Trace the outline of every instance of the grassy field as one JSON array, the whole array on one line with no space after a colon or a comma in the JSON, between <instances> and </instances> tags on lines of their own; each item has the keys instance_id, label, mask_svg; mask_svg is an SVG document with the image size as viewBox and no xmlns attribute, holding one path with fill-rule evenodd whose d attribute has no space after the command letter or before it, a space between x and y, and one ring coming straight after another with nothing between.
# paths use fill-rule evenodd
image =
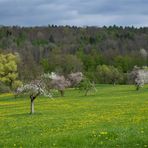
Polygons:
<instances>
[{"instance_id":1,"label":"grassy field","mask_svg":"<svg viewBox=\"0 0 148 148\"><path fill-rule=\"evenodd\" d=\"M40 97L35 100L35 115L29 115L30 105L30 100L25 97L15 99L12 95L8 94L0 94L0 148L6 147L10 148L14 147L23 148L50 148L54 147L61 148L107 148L116 147L127 148L142 147L140 148L148 147L148 86L146 86L139 91L140 92L135 91L134 86L127 86L123 85L119 86L105 85L99 85L97 88L98 92L94 95L90 95L86 97L81 93L76 90L67 90L64 97L56 97L55 99L51 99Z\"/></svg>"}]
</instances>

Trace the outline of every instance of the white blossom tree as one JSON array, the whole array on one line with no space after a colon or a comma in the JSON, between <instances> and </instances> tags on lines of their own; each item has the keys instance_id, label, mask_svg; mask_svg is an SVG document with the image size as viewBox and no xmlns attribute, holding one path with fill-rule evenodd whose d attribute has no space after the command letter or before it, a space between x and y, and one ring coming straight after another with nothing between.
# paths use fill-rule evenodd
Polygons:
<instances>
[{"instance_id":1,"label":"white blossom tree","mask_svg":"<svg viewBox=\"0 0 148 148\"><path fill-rule=\"evenodd\" d=\"M33 114L34 112L34 101L39 95L43 95L48 97L51 98L52 98L51 91L51 89L55 89L59 91L62 97L63 95L64 97L64 92L66 88L71 87L75 87L77 86L80 90L84 90L85 91L85 95L87 95L88 91L89 91L93 88L95 88L93 83L92 83L87 79L85 78L84 80L83 74L80 72L76 72L78 73L72 73L68 76L67 80L64 76L60 75L58 75L54 73L48 74L50 73L44 74L41 76L41 80L35 80L18 88L16 94L16 95L23 94L28 94L30 98L30 113Z\"/></svg>"},{"instance_id":2,"label":"white blossom tree","mask_svg":"<svg viewBox=\"0 0 148 148\"><path fill-rule=\"evenodd\" d=\"M55 89L59 91L62 97L63 95L64 97L64 92L66 88L71 87L76 87L83 79L83 74L80 72L72 73L67 76L67 77L66 79L63 75L59 75L53 72L50 74L48 73L43 75L42 77L48 81L48 85L49 89Z\"/></svg>"},{"instance_id":3,"label":"white blossom tree","mask_svg":"<svg viewBox=\"0 0 148 148\"><path fill-rule=\"evenodd\" d=\"M50 84L51 88L53 88L59 91L62 97L63 95L64 97L64 92L66 88L70 86L70 82L67 80L66 80L64 76L59 76L56 78L51 80Z\"/></svg>"},{"instance_id":4,"label":"white blossom tree","mask_svg":"<svg viewBox=\"0 0 148 148\"><path fill-rule=\"evenodd\" d=\"M143 73L142 71L137 71L136 77L135 80L136 90L139 90L140 87L143 87L144 84Z\"/></svg>"},{"instance_id":5,"label":"white blossom tree","mask_svg":"<svg viewBox=\"0 0 148 148\"><path fill-rule=\"evenodd\" d=\"M22 86L17 89L16 95L23 94L21 93L26 94L28 94L30 98L30 104L31 102L30 107L30 114L33 114L34 112L34 101L39 95L43 95L48 97L50 98L53 96L47 91L46 86L46 84L41 80L37 80L33 81L28 84L26 84Z\"/></svg>"},{"instance_id":6,"label":"white blossom tree","mask_svg":"<svg viewBox=\"0 0 148 148\"><path fill-rule=\"evenodd\" d=\"M48 88L51 89L55 89L59 91L62 97L63 95L64 97L64 92L66 88L71 86L71 84L69 80L67 79L62 75L61 76L56 74L52 72L51 74L44 74L43 76L46 80L47 82L48 80Z\"/></svg>"},{"instance_id":7,"label":"white blossom tree","mask_svg":"<svg viewBox=\"0 0 148 148\"><path fill-rule=\"evenodd\" d=\"M146 50L142 48L141 50L140 48L140 53L143 58L146 59L147 59L148 54Z\"/></svg>"},{"instance_id":8,"label":"white blossom tree","mask_svg":"<svg viewBox=\"0 0 148 148\"><path fill-rule=\"evenodd\" d=\"M138 68L140 67L135 66L132 72L131 73L131 77L134 82L135 86L136 86L136 90L139 90L140 87L143 87L143 85L148 83L148 68L146 67Z\"/></svg>"},{"instance_id":9,"label":"white blossom tree","mask_svg":"<svg viewBox=\"0 0 148 148\"><path fill-rule=\"evenodd\" d=\"M71 83L71 87L75 87L76 86L82 81L84 77L82 73L83 72L75 72L77 73L72 73L68 75L68 79L70 82Z\"/></svg>"}]
</instances>

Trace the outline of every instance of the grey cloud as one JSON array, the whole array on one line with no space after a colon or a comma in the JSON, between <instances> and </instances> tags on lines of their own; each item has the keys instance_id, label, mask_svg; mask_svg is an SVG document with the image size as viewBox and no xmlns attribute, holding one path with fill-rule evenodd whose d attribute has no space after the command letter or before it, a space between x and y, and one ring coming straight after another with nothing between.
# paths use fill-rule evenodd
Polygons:
<instances>
[{"instance_id":1,"label":"grey cloud","mask_svg":"<svg viewBox=\"0 0 148 148\"><path fill-rule=\"evenodd\" d=\"M81 26L86 25L90 25L94 26L95 25L99 26L108 25L123 25L148 26L148 20L147 18L148 14L148 0L92 0L94 1L88 0L0 0L0 25L16 25L27 26L55 24L60 25L77 25Z\"/></svg>"}]
</instances>

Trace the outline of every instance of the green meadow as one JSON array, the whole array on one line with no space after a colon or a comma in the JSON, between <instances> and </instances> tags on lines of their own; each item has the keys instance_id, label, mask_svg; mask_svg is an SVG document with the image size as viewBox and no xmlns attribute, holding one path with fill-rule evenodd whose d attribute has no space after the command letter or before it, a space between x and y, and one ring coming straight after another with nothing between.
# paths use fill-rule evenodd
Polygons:
<instances>
[{"instance_id":1,"label":"green meadow","mask_svg":"<svg viewBox=\"0 0 148 148\"><path fill-rule=\"evenodd\" d=\"M26 96L15 98L10 94L0 94L0 148L10 148L14 147L21 148L113 148L117 147L122 148L141 148L148 147L148 85L136 92L134 86L122 85L113 86L111 85L97 85L97 93L86 96L83 95L84 93L77 90L67 89L64 97L57 96L53 99L42 97L37 98L35 101L35 114L31 115L29 114L30 110L30 101L28 96Z\"/></svg>"}]
</instances>

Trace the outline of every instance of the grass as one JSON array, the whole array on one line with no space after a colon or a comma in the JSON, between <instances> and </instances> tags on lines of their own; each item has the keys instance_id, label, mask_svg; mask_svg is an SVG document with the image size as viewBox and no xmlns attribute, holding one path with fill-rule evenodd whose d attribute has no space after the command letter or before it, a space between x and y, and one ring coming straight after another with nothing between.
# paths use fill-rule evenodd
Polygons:
<instances>
[{"instance_id":1,"label":"grass","mask_svg":"<svg viewBox=\"0 0 148 148\"><path fill-rule=\"evenodd\" d=\"M114 147L127 148L135 148L133 147L141 148L148 147L148 86L146 86L139 91L135 91L134 86L129 86L121 85L117 86L107 85L98 85L96 94L87 96L83 96L83 93L80 93L76 90L67 90L65 96L66 97L57 97L54 99L50 99L42 97L35 99L35 115L29 115L30 107L30 103L28 97L23 97L15 99L11 94L0 94L0 148L10 148L14 147L23 148L55 148L108 148Z\"/></svg>"}]
</instances>

